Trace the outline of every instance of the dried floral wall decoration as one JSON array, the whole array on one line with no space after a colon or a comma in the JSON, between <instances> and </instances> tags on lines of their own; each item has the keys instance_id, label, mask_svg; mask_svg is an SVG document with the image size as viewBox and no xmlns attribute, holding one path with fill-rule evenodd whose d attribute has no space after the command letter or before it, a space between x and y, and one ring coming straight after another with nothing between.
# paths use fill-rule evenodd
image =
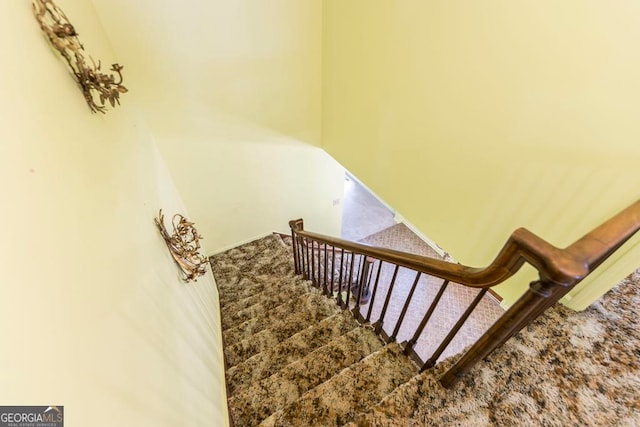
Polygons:
<instances>
[{"instance_id":1,"label":"dried floral wall decoration","mask_svg":"<svg viewBox=\"0 0 640 427\"><path fill-rule=\"evenodd\" d=\"M206 257L199 253L200 248L200 244L199 240L202 238L194 227L194 223L187 221L181 214L175 214L172 220L173 232L169 233L164 224L164 215L160 209L158 216L154 221L166 243L172 256L184 274L183 281L189 282L205 274L208 261Z\"/></svg>"},{"instance_id":2,"label":"dried floral wall decoration","mask_svg":"<svg viewBox=\"0 0 640 427\"><path fill-rule=\"evenodd\" d=\"M123 85L122 66L116 63L109 69L116 74L106 74L102 72L100 60L97 65L91 56L86 55L84 48L78 38L78 34L61 9L51 0L33 0L32 5L34 14L42 30L53 47L60 53L78 82L84 97L92 112L106 113L106 100L113 107L120 104L119 95L127 92L127 88Z\"/></svg>"}]
</instances>

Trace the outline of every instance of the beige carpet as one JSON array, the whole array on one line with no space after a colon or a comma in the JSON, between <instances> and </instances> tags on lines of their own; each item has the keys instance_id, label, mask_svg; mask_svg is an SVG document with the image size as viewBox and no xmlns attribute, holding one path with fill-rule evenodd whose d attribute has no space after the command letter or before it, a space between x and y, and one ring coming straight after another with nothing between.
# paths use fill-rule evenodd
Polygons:
<instances>
[{"instance_id":1,"label":"beige carpet","mask_svg":"<svg viewBox=\"0 0 640 427\"><path fill-rule=\"evenodd\" d=\"M436 380L452 362L448 359L431 371L422 373L403 355L398 344L384 345L369 327L360 326L316 289L293 273L291 251L278 236L270 236L213 257L211 261L220 293L231 414L236 426L266 425L281 426L328 426L349 424L354 426L493 425L605 426L612 425L640 425L640 334L638 317L640 273L633 275L585 312L576 313L560 306L552 309L481 364L453 391L444 390Z\"/></svg>"}]
</instances>

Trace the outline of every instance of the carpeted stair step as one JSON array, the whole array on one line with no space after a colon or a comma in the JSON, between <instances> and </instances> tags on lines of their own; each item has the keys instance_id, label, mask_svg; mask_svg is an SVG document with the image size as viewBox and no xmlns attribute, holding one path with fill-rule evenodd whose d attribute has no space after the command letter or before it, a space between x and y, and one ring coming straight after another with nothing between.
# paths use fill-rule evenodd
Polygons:
<instances>
[{"instance_id":1,"label":"carpeted stair step","mask_svg":"<svg viewBox=\"0 0 640 427\"><path fill-rule=\"evenodd\" d=\"M312 310L301 310L294 313L286 319L276 322L266 329L260 331L235 343L225 341L225 346L224 353L228 368L232 367L254 355L278 344L293 335L315 324L328 317L341 311L333 302L327 303L326 298L324 303L316 307Z\"/></svg>"},{"instance_id":2,"label":"carpeted stair step","mask_svg":"<svg viewBox=\"0 0 640 427\"><path fill-rule=\"evenodd\" d=\"M278 278L267 276L257 276L251 279L244 278L237 284L232 287L226 288L222 288L218 285L221 306L224 310L229 305L236 304L243 300L265 293L275 293L281 290L286 289L293 284L299 286L305 283L309 286L309 283L305 282L303 278L293 275L282 276Z\"/></svg>"},{"instance_id":3,"label":"carpeted stair step","mask_svg":"<svg viewBox=\"0 0 640 427\"><path fill-rule=\"evenodd\" d=\"M273 309L291 300L301 296L309 292L310 288L308 284L302 282L298 284L290 284L286 287L282 288L266 290L258 294L225 307L221 314L222 326L222 330L227 330L253 318L259 317L263 313ZM241 306L246 305L246 307Z\"/></svg>"},{"instance_id":4,"label":"carpeted stair step","mask_svg":"<svg viewBox=\"0 0 640 427\"><path fill-rule=\"evenodd\" d=\"M278 253L282 248L282 241L280 241L272 234L268 235L258 239L217 254L211 257L215 262L224 261L223 266L227 267L248 265L248 263L262 258L265 252L274 253Z\"/></svg>"},{"instance_id":5,"label":"carpeted stair step","mask_svg":"<svg viewBox=\"0 0 640 427\"><path fill-rule=\"evenodd\" d=\"M455 362L462 355L456 355L440 363L435 367L417 375L398 387L377 403L356 416L349 425L350 427L363 426L428 425L489 425L494 424L496 420L488 420L486 412L477 410L475 406L459 407L454 411L450 410L451 406L462 400L459 394L473 393L478 391L472 387L454 391L445 389L438 381L441 377ZM441 411L444 407L446 411Z\"/></svg>"},{"instance_id":6,"label":"carpeted stair step","mask_svg":"<svg viewBox=\"0 0 640 427\"><path fill-rule=\"evenodd\" d=\"M276 345L270 347L228 370L227 375L228 391L230 396L249 387L255 382L271 376L287 365L303 357L334 339L358 327L359 324L348 311L343 311L305 329Z\"/></svg>"},{"instance_id":7,"label":"carpeted stair step","mask_svg":"<svg viewBox=\"0 0 640 427\"><path fill-rule=\"evenodd\" d=\"M275 238L279 241L284 248L288 250L292 250L291 238L291 234L286 234L275 232L273 234Z\"/></svg>"},{"instance_id":8,"label":"carpeted stair step","mask_svg":"<svg viewBox=\"0 0 640 427\"><path fill-rule=\"evenodd\" d=\"M272 414L262 425L267 426L337 426L344 425L360 413L367 410L417 373L418 369L403 353L400 344L393 343L341 372L340 374L314 388L286 407Z\"/></svg>"},{"instance_id":9,"label":"carpeted stair step","mask_svg":"<svg viewBox=\"0 0 640 427\"><path fill-rule=\"evenodd\" d=\"M363 327L359 327L335 339L299 360L287 366L275 374L232 396L229 400L229 406L234 424L238 426L252 426L257 424L274 412L293 402L309 390L336 375L345 368L361 360L370 354L382 348L383 344L371 329Z\"/></svg>"},{"instance_id":10,"label":"carpeted stair step","mask_svg":"<svg viewBox=\"0 0 640 427\"><path fill-rule=\"evenodd\" d=\"M298 314L304 312L312 313L314 318L319 320L337 312L339 309L334 303L325 297L317 289L310 289L309 292L294 299L288 301L272 309L258 313L252 318L223 332L223 336L225 343L232 344L247 338L260 331L268 328L272 325L279 322L284 321L294 314Z\"/></svg>"},{"instance_id":11,"label":"carpeted stair step","mask_svg":"<svg viewBox=\"0 0 640 427\"><path fill-rule=\"evenodd\" d=\"M222 253L209 258L219 289L234 286L243 278L252 278L256 276L265 275L276 277L283 274L287 275L293 272L293 267L290 256L279 237L271 235L265 237Z\"/></svg>"},{"instance_id":12,"label":"carpeted stair step","mask_svg":"<svg viewBox=\"0 0 640 427\"><path fill-rule=\"evenodd\" d=\"M289 235L280 235L280 237L282 241L288 250L292 252L292 242L293 244L292 237Z\"/></svg>"},{"instance_id":13,"label":"carpeted stair step","mask_svg":"<svg viewBox=\"0 0 640 427\"><path fill-rule=\"evenodd\" d=\"M255 277L250 278L240 277L237 282L230 286L222 286L223 280L218 280L216 277L219 293L220 303L222 307L226 307L228 305L261 293L263 291L269 286L269 282L266 280L260 280Z\"/></svg>"},{"instance_id":14,"label":"carpeted stair step","mask_svg":"<svg viewBox=\"0 0 640 427\"><path fill-rule=\"evenodd\" d=\"M288 277L275 280L271 279L267 282L254 282L254 286L257 284L257 287L249 287L242 288L231 291L223 292L220 296L221 313L224 315L237 312L257 303L261 302L273 295L284 294L288 289L295 288L310 289L311 283L298 276L294 276L290 278Z\"/></svg>"}]
</instances>

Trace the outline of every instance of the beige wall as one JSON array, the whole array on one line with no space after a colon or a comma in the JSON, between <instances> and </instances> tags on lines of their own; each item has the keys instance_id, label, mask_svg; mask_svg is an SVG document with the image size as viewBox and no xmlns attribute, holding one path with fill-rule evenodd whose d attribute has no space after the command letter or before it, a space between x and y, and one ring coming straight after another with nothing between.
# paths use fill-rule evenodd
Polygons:
<instances>
[{"instance_id":1,"label":"beige wall","mask_svg":"<svg viewBox=\"0 0 640 427\"><path fill-rule=\"evenodd\" d=\"M640 158L639 79L640 8L635 2L555 1L402 1L326 0L324 4L323 111L323 147L425 234L437 242L462 263L482 266L491 261L512 231L522 225L562 248L639 197L640 176L637 165ZM572 293L571 307L582 308L639 265L640 247L635 240L614 261ZM513 302L526 283L535 276L530 272L498 288L507 305Z\"/></svg>"},{"instance_id":2,"label":"beige wall","mask_svg":"<svg viewBox=\"0 0 640 427\"><path fill-rule=\"evenodd\" d=\"M343 169L320 149L321 79L322 1L277 0L265 2L258 0L193 0L176 6L175 2L151 0L94 0L120 60L128 67L131 84L141 95L145 112L163 154L194 220L200 223L210 251L215 252L273 231L287 232L287 221L302 216L313 230L333 234L340 234L341 204L333 204L343 193Z\"/></svg>"},{"instance_id":3,"label":"beige wall","mask_svg":"<svg viewBox=\"0 0 640 427\"><path fill-rule=\"evenodd\" d=\"M147 127L138 112L135 88L123 98L123 105L104 116L91 114L78 88L63 65L52 53L32 15L29 1L0 1L0 16L6 19L0 29L0 44L5 57L0 82L0 183L2 198L0 217L4 230L0 252L0 335L3 341L0 356L0 402L5 405L65 405L67 425L130 426L224 425L227 421L217 291L211 274L195 283L187 286L178 280L176 268L151 220L161 206L167 213L184 212L184 206ZM88 51L109 64L114 58L89 0L58 0L78 30Z\"/></svg>"}]
</instances>

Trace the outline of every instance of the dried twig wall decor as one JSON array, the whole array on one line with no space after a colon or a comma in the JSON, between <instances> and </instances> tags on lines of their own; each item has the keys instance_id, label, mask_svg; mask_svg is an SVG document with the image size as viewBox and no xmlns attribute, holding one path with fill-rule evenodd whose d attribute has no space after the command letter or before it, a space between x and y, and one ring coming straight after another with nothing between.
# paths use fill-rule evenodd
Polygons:
<instances>
[{"instance_id":1,"label":"dried twig wall decor","mask_svg":"<svg viewBox=\"0 0 640 427\"><path fill-rule=\"evenodd\" d=\"M199 253L200 245L199 239L202 239L195 228L193 223L188 221L180 214L175 214L172 219L173 233L169 233L164 224L164 215L160 209L158 216L154 221L166 243L174 259L185 275L183 279L186 282L192 281L205 274L208 261L206 257Z\"/></svg>"},{"instance_id":2,"label":"dried twig wall decor","mask_svg":"<svg viewBox=\"0 0 640 427\"><path fill-rule=\"evenodd\" d=\"M109 101L112 107L119 103L119 95L128 91L122 84L123 80L122 72L123 66L116 63L112 65L111 69L115 74L104 74L101 70L101 62L96 63L89 55L85 56L85 50L78 38L78 34L61 9L51 0L32 0L33 12L42 30L52 45L63 57L80 86L85 99L92 112L106 113L105 101Z\"/></svg>"}]
</instances>

